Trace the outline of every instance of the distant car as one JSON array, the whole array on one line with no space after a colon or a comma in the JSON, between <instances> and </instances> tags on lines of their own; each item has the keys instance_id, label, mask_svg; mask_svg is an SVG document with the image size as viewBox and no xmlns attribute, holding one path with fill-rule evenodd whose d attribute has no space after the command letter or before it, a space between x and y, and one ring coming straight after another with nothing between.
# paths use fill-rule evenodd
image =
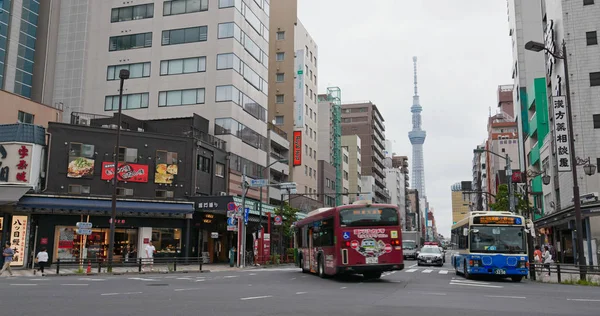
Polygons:
<instances>
[{"instance_id":1,"label":"distant car","mask_svg":"<svg viewBox=\"0 0 600 316\"><path fill-rule=\"evenodd\" d=\"M439 247L435 246L423 246L419 252L417 259L418 266L427 265L432 265L443 266L445 261L443 252L441 251Z\"/></svg>"},{"instance_id":2,"label":"distant car","mask_svg":"<svg viewBox=\"0 0 600 316\"><path fill-rule=\"evenodd\" d=\"M445 263L446 251L443 247L438 247L442 254L443 262L444 263Z\"/></svg>"}]
</instances>

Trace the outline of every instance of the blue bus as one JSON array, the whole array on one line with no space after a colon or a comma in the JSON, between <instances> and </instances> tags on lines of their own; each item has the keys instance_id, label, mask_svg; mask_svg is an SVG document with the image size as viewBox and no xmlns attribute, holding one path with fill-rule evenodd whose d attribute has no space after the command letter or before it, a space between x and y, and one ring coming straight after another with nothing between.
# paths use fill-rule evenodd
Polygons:
<instances>
[{"instance_id":1,"label":"blue bus","mask_svg":"<svg viewBox=\"0 0 600 316\"><path fill-rule=\"evenodd\" d=\"M457 245L458 253L453 254L451 261L457 275L461 274L466 278L477 276L490 275L505 278L510 278L515 282L520 282L528 273L529 266L527 250L526 222L523 217L509 212L471 212L467 217L453 225L451 233L452 243Z\"/></svg>"}]
</instances>

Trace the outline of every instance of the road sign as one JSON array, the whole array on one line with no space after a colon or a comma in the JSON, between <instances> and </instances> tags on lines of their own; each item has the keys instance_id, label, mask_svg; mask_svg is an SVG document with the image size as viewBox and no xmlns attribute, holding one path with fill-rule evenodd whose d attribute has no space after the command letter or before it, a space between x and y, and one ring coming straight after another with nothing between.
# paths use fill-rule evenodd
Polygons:
<instances>
[{"instance_id":1,"label":"road sign","mask_svg":"<svg viewBox=\"0 0 600 316\"><path fill-rule=\"evenodd\" d=\"M82 229L91 229L93 225L91 222L77 222L76 225L77 228Z\"/></svg>"},{"instance_id":2,"label":"road sign","mask_svg":"<svg viewBox=\"0 0 600 316\"><path fill-rule=\"evenodd\" d=\"M227 205L227 210L230 211L234 211L236 210L236 206L235 202L229 202Z\"/></svg>"},{"instance_id":3,"label":"road sign","mask_svg":"<svg viewBox=\"0 0 600 316\"><path fill-rule=\"evenodd\" d=\"M227 225L230 226L235 226L237 223L237 219L233 218L227 218Z\"/></svg>"},{"instance_id":4,"label":"road sign","mask_svg":"<svg viewBox=\"0 0 600 316\"><path fill-rule=\"evenodd\" d=\"M275 215L274 221L274 225L282 225L283 221L282 222L282 217L278 215L276 217Z\"/></svg>"},{"instance_id":5,"label":"road sign","mask_svg":"<svg viewBox=\"0 0 600 316\"><path fill-rule=\"evenodd\" d=\"M80 228L76 230L76 233L80 235L90 235L92 234L92 230L90 229L84 229Z\"/></svg>"},{"instance_id":6,"label":"road sign","mask_svg":"<svg viewBox=\"0 0 600 316\"><path fill-rule=\"evenodd\" d=\"M227 226L227 231L231 231L236 232L238 231L238 227L236 226Z\"/></svg>"},{"instance_id":7,"label":"road sign","mask_svg":"<svg viewBox=\"0 0 600 316\"><path fill-rule=\"evenodd\" d=\"M235 211L227 211L227 215L225 216L230 217L234 217L235 215Z\"/></svg>"},{"instance_id":8,"label":"road sign","mask_svg":"<svg viewBox=\"0 0 600 316\"><path fill-rule=\"evenodd\" d=\"M244 223L247 224L248 222L250 209L248 206L246 209L245 207L244 218Z\"/></svg>"},{"instance_id":9,"label":"road sign","mask_svg":"<svg viewBox=\"0 0 600 316\"><path fill-rule=\"evenodd\" d=\"M295 182L283 182L285 183L280 183L280 188L283 189L296 189L297 186Z\"/></svg>"},{"instance_id":10,"label":"road sign","mask_svg":"<svg viewBox=\"0 0 600 316\"><path fill-rule=\"evenodd\" d=\"M268 185L268 180L266 179L251 179L249 183L250 186L253 187L260 187Z\"/></svg>"}]
</instances>

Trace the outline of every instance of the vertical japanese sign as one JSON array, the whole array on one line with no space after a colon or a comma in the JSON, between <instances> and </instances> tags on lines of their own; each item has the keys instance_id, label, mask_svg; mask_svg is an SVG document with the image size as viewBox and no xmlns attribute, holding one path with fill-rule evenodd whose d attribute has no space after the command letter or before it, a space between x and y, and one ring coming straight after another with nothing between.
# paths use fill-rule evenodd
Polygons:
<instances>
[{"instance_id":1,"label":"vertical japanese sign","mask_svg":"<svg viewBox=\"0 0 600 316\"><path fill-rule=\"evenodd\" d=\"M304 49L295 51L295 70L296 74L295 81L295 90L294 119L294 128L304 128L304 115L305 93L305 82L304 78L305 64L305 54Z\"/></svg>"},{"instance_id":2,"label":"vertical japanese sign","mask_svg":"<svg viewBox=\"0 0 600 316\"><path fill-rule=\"evenodd\" d=\"M12 261L11 266L22 266L26 263L24 261L25 253L25 249L27 241L28 216L14 215L16 216L12 216L12 226L10 238L11 246L14 251L14 256Z\"/></svg>"},{"instance_id":3,"label":"vertical japanese sign","mask_svg":"<svg viewBox=\"0 0 600 316\"><path fill-rule=\"evenodd\" d=\"M294 131L293 134L293 166L298 166L302 164L302 131Z\"/></svg>"},{"instance_id":4,"label":"vertical japanese sign","mask_svg":"<svg viewBox=\"0 0 600 316\"><path fill-rule=\"evenodd\" d=\"M559 172L566 172L572 170L571 152L570 143L567 111L566 104L566 96L552 96L552 102L554 118L554 123L556 151Z\"/></svg>"}]
</instances>

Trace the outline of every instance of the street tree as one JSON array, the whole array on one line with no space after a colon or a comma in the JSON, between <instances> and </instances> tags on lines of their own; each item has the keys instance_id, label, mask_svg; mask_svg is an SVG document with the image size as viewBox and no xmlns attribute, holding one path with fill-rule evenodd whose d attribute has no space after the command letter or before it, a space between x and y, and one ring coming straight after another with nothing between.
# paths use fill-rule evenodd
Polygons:
<instances>
[{"instance_id":1,"label":"street tree","mask_svg":"<svg viewBox=\"0 0 600 316\"><path fill-rule=\"evenodd\" d=\"M496 195L495 202L490 204L490 208L494 211L503 211L510 212L509 196L508 187L505 183L498 186L498 191ZM514 192L515 200L515 213L523 215L527 210L527 203L522 194Z\"/></svg>"}]
</instances>

